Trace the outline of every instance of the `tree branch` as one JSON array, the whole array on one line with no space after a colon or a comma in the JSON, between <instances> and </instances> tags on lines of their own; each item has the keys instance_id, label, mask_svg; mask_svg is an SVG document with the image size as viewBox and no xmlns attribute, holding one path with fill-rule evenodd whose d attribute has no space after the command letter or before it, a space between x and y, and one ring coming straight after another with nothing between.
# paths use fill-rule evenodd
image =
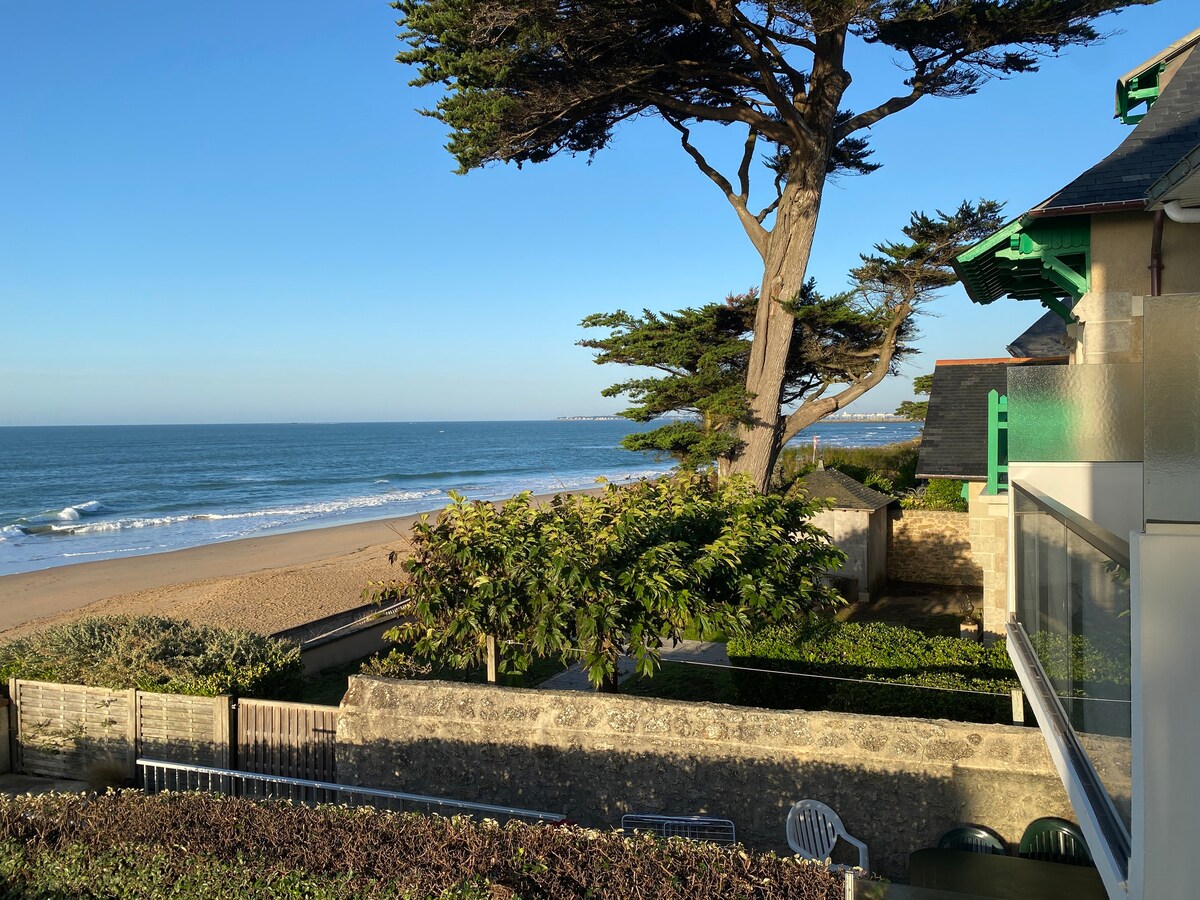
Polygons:
<instances>
[{"instance_id":1,"label":"tree branch","mask_svg":"<svg viewBox=\"0 0 1200 900\"><path fill-rule=\"evenodd\" d=\"M869 373L857 379L848 387L834 396L818 401L820 393L806 401L795 411L783 419L781 446L793 438L803 429L849 404L879 383L889 372L898 347L898 334L901 327L912 316L913 308L910 303L904 302L898 306L880 344L879 357Z\"/></svg>"},{"instance_id":2,"label":"tree branch","mask_svg":"<svg viewBox=\"0 0 1200 900\"><path fill-rule=\"evenodd\" d=\"M663 113L664 119L680 133L682 147L692 158L699 169L717 185L734 209L745 231L758 252L765 258L767 238L769 234L747 209L744 196L737 194L728 179L708 163L704 156L690 142L690 130L674 117Z\"/></svg>"}]
</instances>

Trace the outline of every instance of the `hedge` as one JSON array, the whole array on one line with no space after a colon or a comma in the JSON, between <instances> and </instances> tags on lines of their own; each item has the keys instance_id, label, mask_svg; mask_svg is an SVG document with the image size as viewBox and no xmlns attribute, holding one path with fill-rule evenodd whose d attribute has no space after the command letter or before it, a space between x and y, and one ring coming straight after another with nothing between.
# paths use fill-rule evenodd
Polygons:
<instances>
[{"instance_id":1,"label":"hedge","mask_svg":"<svg viewBox=\"0 0 1200 900\"><path fill-rule=\"evenodd\" d=\"M768 628L744 638L731 639L726 648L735 666L915 685L922 687L984 692L1003 696L986 696L912 687L897 687L733 670L741 702L772 708L800 708L885 715L927 717L982 722L1011 722L1010 690L1020 686L1002 643L989 646L959 638L930 636L909 628L882 623L847 623L825 618L814 619L803 624Z\"/></svg>"},{"instance_id":2,"label":"hedge","mask_svg":"<svg viewBox=\"0 0 1200 900\"><path fill-rule=\"evenodd\" d=\"M245 630L224 629L156 616L114 616L87 618L47 628L0 646L0 678L6 690L10 678L85 685L118 690L132 688L148 691L209 696L229 694L270 699L289 699L298 695L304 679L299 647Z\"/></svg>"},{"instance_id":3,"label":"hedge","mask_svg":"<svg viewBox=\"0 0 1200 900\"><path fill-rule=\"evenodd\" d=\"M755 898L759 900L838 900L844 893L842 878L821 865L681 839L662 841L574 827L488 822L325 806L314 808L193 794L147 796L129 791L88 798L73 794L0 799L0 893L7 897L202 897L214 900L287 897L336 898L455 898L459 900L603 898Z\"/></svg>"}]
</instances>

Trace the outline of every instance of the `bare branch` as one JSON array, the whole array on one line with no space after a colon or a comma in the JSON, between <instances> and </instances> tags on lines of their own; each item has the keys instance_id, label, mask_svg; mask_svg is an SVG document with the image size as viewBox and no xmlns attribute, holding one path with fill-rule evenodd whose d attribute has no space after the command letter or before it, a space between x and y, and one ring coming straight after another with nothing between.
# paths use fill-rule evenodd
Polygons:
<instances>
[{"instance_id":1,"label":"bare branch","mask_svg":"<svg viewBox=\"0 0 1200 900\"><path fill-rule=\"evenodd\" d=\"M647 92L646 97L647 101L657 107L665 119L669 113L681 118L692 118L730 123L741 122L749 125L761 134L777 143L788 144L794 137L782 123L774 120L748 103L719 107L681 100L673 96L656 92Z\"/></svg>"},{"instance_id":2,"label":"bare branch","mask_svg":"<svg viewBox=\"0 0 1200 900\"><path fill-rule=\"evenodd\" d=\"M758 134L754 129L749 128L742 158L738 173L740 192L740 196L744 202L748 201L750 188L749 168L753 159ZM760 223L763 219L757 219Z\"/></svg>"},{"instance_id":3,"label":"bare branch","mask_svg":"<svg viewBox=\"0 0 1200 900\"><path fill-rule=\"evenodd\" d=\"M891 371L891 365L898 347L898 335L901 327L910 317L913 311L911 304L904 302L898 306L878 348L878 359L870 371L852 382L846 389L831 397L818 400L819 394L807 400L795 411L783 419L781 446L794 437L803 429L849 404L879 383Z\"/></svg>"},{"instance_id":4,"label":"bare branch","mask_svg":"<svg viewBox=\"0 0 1200 900\"><path fill-rule=\"evenodd\" d=\"M733 207L748 236L760 255L765 257L768 232L762 226L748 211L744 197L736 193L732 185L725 176L713 167L690 141L690 130L674 117L663 113L664 119L680 133L682 147L692 158L699 169L716 184Z\"/></svg>"}]
</instances>

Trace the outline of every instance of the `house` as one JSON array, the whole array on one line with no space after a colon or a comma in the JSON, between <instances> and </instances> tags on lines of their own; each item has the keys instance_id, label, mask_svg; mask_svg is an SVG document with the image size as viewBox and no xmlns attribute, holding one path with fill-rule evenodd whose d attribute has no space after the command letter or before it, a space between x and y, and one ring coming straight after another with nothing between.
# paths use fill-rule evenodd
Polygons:
<instances>
[{"instance_id":1,"label":"house","mask_svg":"<svg viewBox=\"0 0 1200 900\"><path fill-rule=\"evenodd\" d=\"M1004 430L1007 455L994 461L1006 474L979 480L979 449L974 450L970 495L972 551L985 568L984 629L1005 636L1010 655L1111 898L1146 900L1195 896L1200 889L1200 861L1189 845L1200 830L1200 708L1198 699L1200 619L1200 28L1117 80L1116 115L1134 128L1114 151L1060 190L959 256L956 267L973 302L1035 301L1047 309L1036 325L1010 346L1010 353L1063 353L1030 366L1011 360L991 374L995 402L1007 416L971 425L999 447L998 432ZM968 376L940 363L941 383L961 385ZM944 402L935 376L929 413ZM945 455L935 448L925 468L944 466ZM941 425L943 440L966 440L948 425ZM984 400L973 396L969 414L975 418Z\"/></svg>"}]
</instances>

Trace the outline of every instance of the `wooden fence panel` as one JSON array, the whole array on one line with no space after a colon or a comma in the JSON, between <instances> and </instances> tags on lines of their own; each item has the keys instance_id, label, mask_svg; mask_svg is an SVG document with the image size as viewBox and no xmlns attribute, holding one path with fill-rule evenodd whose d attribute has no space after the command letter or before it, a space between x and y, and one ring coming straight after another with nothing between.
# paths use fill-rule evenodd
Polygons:
<instances>
[{"instance_id":1,"label":"wooden fence panel","mask_svg":"<svg viewBox=\"0 0 1200 900\"><path fill-rule=\"evenodd\" d=\"M338 707L271 701L245 699L239 701L237 721L237 768L249 772L330 782L336 782L335 745Z\"/></svg>"},{"instance_id":2,"label":"wooden fence panel","mask_svg":"<svg viewBox=\"0 0 1200 900\"><path fill-rule=\"evenodd\" d=\"M131 712L135 706L134 691L115 691L99 688L15 680L10 683L10 694L15 711L14 771L24 774L61 779L87 779L93 776L102 781L133 777L135 746L130 730Z\"/></svg>"},{"instance_id":3,"label":"wooden fence panel","mask_svg":"<svg viewBox=\"0 0 1200 900\"><path fill-rule=\"evenodd\" d=\"M136 740L139 756L164 761L228 768L231 764L230 739L231 700L228 696L202 697L139 692L137 696L136 721Z\"/></svg>"}]
</instances>

